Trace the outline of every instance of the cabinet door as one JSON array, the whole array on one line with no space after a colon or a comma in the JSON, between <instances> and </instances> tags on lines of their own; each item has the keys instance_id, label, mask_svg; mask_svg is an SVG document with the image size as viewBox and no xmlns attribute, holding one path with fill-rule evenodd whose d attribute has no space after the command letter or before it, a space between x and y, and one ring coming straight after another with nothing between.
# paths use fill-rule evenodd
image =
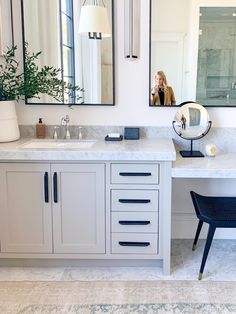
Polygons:
<instances>
[{"instance_id":1,"label":"cabinet door","mask_svg":"<svg viewBox=\"0 0 236 314\"><path fill-rule=\"evenodd\" d=\"M49 188L50 172L50 166L42 164L26 164L4 163L0 165L0 228L1 252L14 253L52 253L52 234L51 211L51 202L49 198L50 194Z\"/></svg>"},{"instance_id":2,"label":"cabinet door","mask_svg":"<svg viewBox=\"0 0 236 314\"><path fill-rule=\"evenodd\" d=\"M105 253L105 165L101 164L82 164L66 165L60 164L58 165L52 165L53 195L53 227L54 249L54 253Z\"/></svg>"}]
</instances>

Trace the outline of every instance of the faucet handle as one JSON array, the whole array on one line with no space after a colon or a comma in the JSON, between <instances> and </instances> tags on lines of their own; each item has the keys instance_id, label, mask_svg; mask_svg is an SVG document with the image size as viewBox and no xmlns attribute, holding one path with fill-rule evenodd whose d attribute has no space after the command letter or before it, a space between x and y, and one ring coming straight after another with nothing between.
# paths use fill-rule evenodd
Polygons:
<instances>
[{"instance_id":1,"label":"faucet handle","mask_svg":"<svg viewBox=\"0 0 236 314\"><path fill-rule=\"evenodd\" d=\"M83 136L83 128L84 127L80 126L77 128L79 129L78 138L80 140L82 140Z\"/></svg>"},{"instance_id":2,"label":"faucet handle","mask_svg":"<svg viewBox=\"0 0 236 314\"><path fill-rule=\"evenodd\" d=\"M69 115L65 115L67 116L61 118L61 125L66 126L64 125L68 125L70 121Z\"/></svg>"},{"instance_id":3,"label":"faucet handle","mask_svg":"<svg viewBox=\"0 0 236 314\"><path fill-rule=\"evenodd\" d=\"M65 126L66 125L66 121L64 117L62 117L61 120L61 126Z\"/></svg>"}]
</instances>

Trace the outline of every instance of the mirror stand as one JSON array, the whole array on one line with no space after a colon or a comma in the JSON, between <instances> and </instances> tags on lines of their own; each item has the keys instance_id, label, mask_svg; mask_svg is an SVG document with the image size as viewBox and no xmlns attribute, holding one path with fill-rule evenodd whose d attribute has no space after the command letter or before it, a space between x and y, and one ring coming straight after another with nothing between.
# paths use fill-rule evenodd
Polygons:
<instances>
[{"instance_id":1,"label":"mirror stand","mask_svg":"<svg viewBox=\"0 0 236 314\"><path fill-rule=\"evenodd\" d=\"M204 155L204 154L199 151L194 151L193 148L193 141L196 140L203 138L210 130L211 129L212 121L208 121L208 126L205 132L201 134L201 135L195 138L185 138L183 139L190 140L190 150L184 150L180 151L180 155L185 158L206 157ZM173 128L176 134L182 138L183 138L176 130L175 125L176 121L174 121L172 122Z\"/></svg>"},{"instance_id":2,"label":"mirror stand","mask_svg":"<svg viewBox=\"0 0 236 314\"><path fill-rule=\"evenodd\" d=\"M199 151L193 151L193 139L189 140L191 141L190 147L190 151L184 150L180 151L180 155L185 158L196 157L204 157L203 153L202 153Z\"/></svg>"}]
</instances>

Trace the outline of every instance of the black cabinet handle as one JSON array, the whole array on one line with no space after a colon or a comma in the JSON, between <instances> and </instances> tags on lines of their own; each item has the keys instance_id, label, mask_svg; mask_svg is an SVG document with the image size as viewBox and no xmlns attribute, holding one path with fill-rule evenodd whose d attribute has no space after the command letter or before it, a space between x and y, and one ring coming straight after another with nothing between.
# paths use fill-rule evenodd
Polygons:
<instances>
[{"instance_id":1,"label":"black cabinet handle","mask_svg":"<svg viewBox=\"0 0 236 314\"><path fill-rule=\"evenodd\" d=\"M128 204L132 203L137 204L144 204L149 203L152 201L148 199L119 199L119 202L122 203Z\"/></svg>"},{"instance_id":2,"label":"black cabinet handle","mask_svg":"<svg viewBox=\"0 0 236 314\"><path fill-rule=\"evenodd\" d=\"M133 247L145 247L150 246L150 242L126 242L120 241L119 244L120 246Z\"/></svg>"},{"instance_id":3,"label":"black cabinet handle","mask_svg":"<svg viewBox=\"0 0 236 314\"><path fill-rule=\"evenodd\" d=\"M148 225L152 222L148 221L119 221L119 224L122 225Z\"/></svg>"},{"instance_id":4,"label":"black cabinet handle","mask_svg":"<svg viewBox=\"0 0 236 314\"><path fill-rule=\"evenodd\" d=\"M49 191L48 176L48 172L45 172L44 177L44 197L45 203L49 203Z\"/></svg>"},{"instance_id":5,"label":"black cabinet handle","mask_svg":"<svg viewBox=\"0 0 236 314\"><path fill-rule=\"evenodd\" d=\"M133 55L132 54L132 58L137 59L138 57L139 56ZM126 58L130 58L130 54L129 56L128 54Z\"/></svg>"},{"instance_id":6,"label":"black cabinet handle","mask_svg":"<svg viewBox=\"0 0 236 314\"><path fill-rule=\"evenodd\" d=\"M124 176L128 177L126 176L135 177L141 176L144 177L153 175L149 172L120 172L119 174L120 176Z\"/></svg>"},{"instance_id":7,"label":"black cabinet handle","mask_svg":"<svg viewBox=\"0 0 236 314\"><path fill-rule=\"evenodd\" d=\"M58 203L58 194L57 179L57 174L56 171L53 175L53 191L54 199L54 203Z\"/></svg>"}]
</instances>

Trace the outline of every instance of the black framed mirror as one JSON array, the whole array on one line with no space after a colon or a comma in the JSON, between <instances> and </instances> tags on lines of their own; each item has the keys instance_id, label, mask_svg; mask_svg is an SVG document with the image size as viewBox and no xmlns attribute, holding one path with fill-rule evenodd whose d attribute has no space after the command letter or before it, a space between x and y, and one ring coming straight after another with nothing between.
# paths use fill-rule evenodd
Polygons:
<instances>
[{"instance_id":1,"label":"black framed mirror","mask_svg":"<svg viewBox=\"0 0 236 314\"><path fill-rule=\"evenodd\" d=\"M106 8L111 32L111 36L97 39L92 39L87 35L79 34L79 23L82 5L92 5L95 3L91 0L21 0L22 18L23 47L24 51L24 62L26 62L25 45L27 45L27 50L30 54L41 52L37 61L37 65L40 69L45 66L50 66L61 70L58 74L58 79L75 86L81 90L75 91L73 95L63 94L63 100L59 101L50 96L43 94L38 98L33 97L26 99L26 104L49 105L90 105L111 106L115 105L115 69L114 8L113 0L96 1L96 5L104 6Z\"/></svg>"}]
</instances>

